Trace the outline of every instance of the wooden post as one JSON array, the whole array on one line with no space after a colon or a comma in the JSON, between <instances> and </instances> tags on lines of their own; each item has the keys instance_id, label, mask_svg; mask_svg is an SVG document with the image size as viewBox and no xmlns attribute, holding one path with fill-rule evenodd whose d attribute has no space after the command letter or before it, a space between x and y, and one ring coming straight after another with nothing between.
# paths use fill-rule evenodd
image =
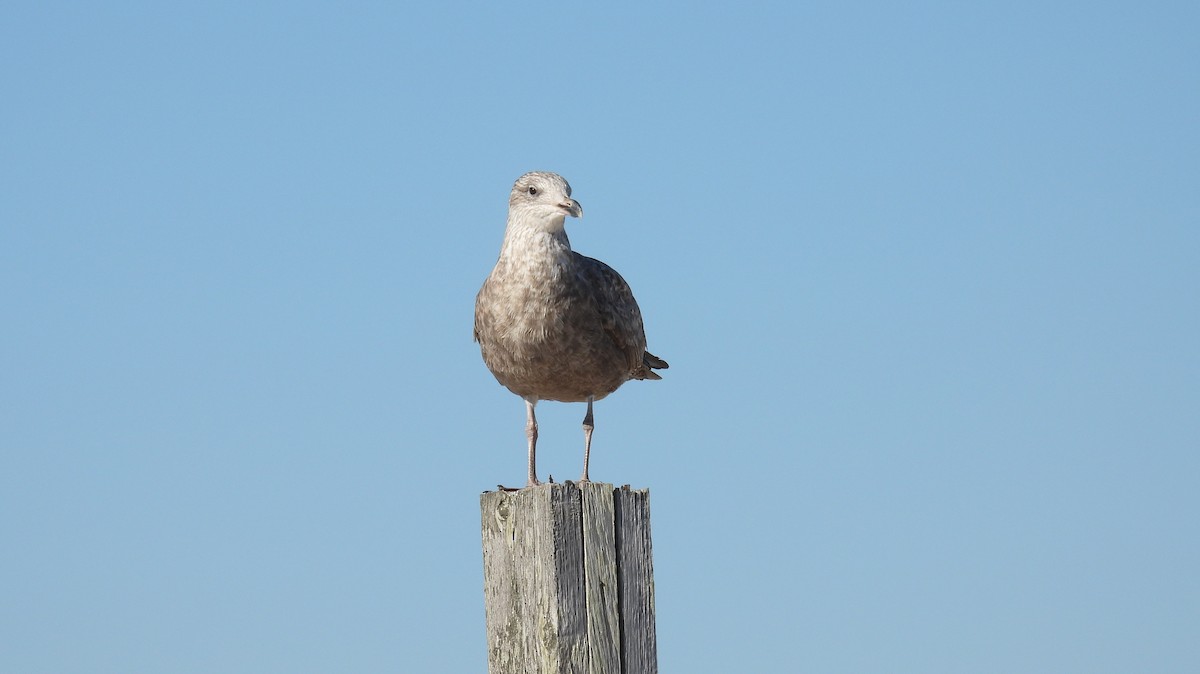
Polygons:
<instances>
[{"instance_id":1,"label":"wooden post","mask_svg":"<svg viewBox=\"0 0 1200 674\"><path fill-rule=\"evenodd\" d=\"M485 603L490 674L657 674L653 576L648 490L615 489L607 483L545 484L515 492L485 492L481 497Z\"/></svg>"}]
</instances>

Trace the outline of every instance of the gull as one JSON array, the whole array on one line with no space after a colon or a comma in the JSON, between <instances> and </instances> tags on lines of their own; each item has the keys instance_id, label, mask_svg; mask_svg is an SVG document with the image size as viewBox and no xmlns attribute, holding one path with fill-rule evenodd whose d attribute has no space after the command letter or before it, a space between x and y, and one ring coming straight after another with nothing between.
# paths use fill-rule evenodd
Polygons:
<instances>
[{"instance_id":1,"label":"gull","mask_svg":"<svg viewBox=\"0 0 1200 674\"><path fill-rule=\"evenodd\" d=\"M497 262L478 293L475 306L474 334L485 364L500 384L525 400L529 487L539 484L536 473L536 443L539 432L534 409L539 400L588 403L583 425L585 445L581 482L587 482L592 435L594 428L593 405L631 379L658 380L662 377L652 370L668 368L668 363L646 351L646 339L640 310L627 282L607 264L572 251L564 225L566 216L583 217L583 207L571 197L571 186L559 175L547 172L530 172L516 180L510 194L507 227Z\"/></svg>"}]
</instances>

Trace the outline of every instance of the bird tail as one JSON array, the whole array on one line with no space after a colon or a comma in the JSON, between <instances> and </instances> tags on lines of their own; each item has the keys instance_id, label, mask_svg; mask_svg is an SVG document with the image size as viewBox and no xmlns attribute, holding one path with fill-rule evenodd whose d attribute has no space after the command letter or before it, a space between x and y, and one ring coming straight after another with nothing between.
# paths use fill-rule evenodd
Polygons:
<instances>
[{"instance_id":1,"label":"bird tail","mask_svg":"<svg viewBox=\"0 0 1200 674\"><path fill-rule=\"evenodd\" d=\"M643 354L642 365L638 370L635 376L639 379L654 380L662 380L661 376L651 370L654 369L666 369L670 367L667 362L647 351Z\"/></svg>"}]
</instances>

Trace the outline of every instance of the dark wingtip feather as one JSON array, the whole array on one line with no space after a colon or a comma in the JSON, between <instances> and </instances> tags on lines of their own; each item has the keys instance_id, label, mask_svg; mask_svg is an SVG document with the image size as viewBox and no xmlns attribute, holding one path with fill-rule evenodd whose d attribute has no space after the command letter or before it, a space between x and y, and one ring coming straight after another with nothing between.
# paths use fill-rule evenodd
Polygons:
<instances>
[{"instance_id":1,"label":"dark wingtip feather","mask_svg":"<svg viewBox=\"0 0 1200 674\"><path fill-rule=\"evenodd\" d=\"M643 358L643 363L647 368L660 369L668 369L669 365L667 362L656 356L648 352L645 352Z\"/></svg>"}]
</instances>

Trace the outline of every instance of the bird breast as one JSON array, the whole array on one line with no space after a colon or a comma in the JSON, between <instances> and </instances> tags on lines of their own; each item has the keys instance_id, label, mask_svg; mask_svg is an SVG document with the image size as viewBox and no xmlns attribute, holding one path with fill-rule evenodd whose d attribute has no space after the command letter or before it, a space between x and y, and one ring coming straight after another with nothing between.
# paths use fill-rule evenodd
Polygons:
<instances>
[{"instance_id":1,"label":"bird breast","mask_svg":"<svg viewBox=\"0 0 1200 674\"><path fill-rule=\"evenodd\" d=\"M559 290L566 286L561 282L564 276L575 274L570 247L555 236L545 233L521 237L516 241L507 241L500 258L487 282L490 304L500 309L500 315L493 316L497 337L506 342L526 348L536 348L561 327L564 313L569 310L571 298L562 296Z\"/></svg>"}]
</instances>

